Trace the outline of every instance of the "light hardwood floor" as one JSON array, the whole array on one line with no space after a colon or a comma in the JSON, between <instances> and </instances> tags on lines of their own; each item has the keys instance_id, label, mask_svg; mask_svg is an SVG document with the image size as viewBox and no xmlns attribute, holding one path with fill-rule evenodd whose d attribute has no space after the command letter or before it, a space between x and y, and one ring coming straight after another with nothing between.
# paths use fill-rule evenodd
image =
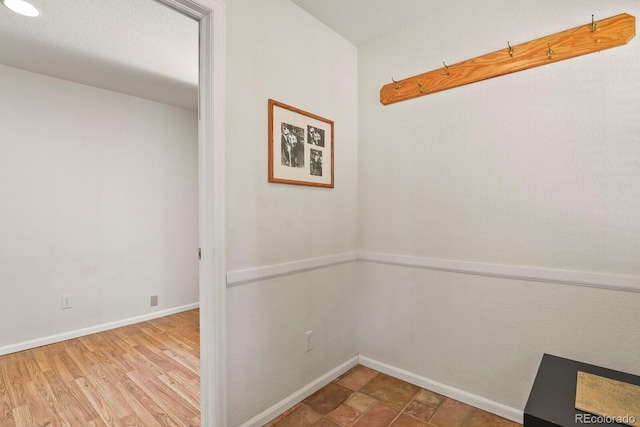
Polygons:
<instances>
[{"instance_id":1,"label":"light hardwood floor","mask_svg":"<svg viewBox=\"0 0 640 427\"><path fill-rule=\"evenodd\" d=\"M192 310L174 315L0 357L0 427L72 426L85 427L110 426L200 426L199 310Z\"/></svg>"}]
</instances>

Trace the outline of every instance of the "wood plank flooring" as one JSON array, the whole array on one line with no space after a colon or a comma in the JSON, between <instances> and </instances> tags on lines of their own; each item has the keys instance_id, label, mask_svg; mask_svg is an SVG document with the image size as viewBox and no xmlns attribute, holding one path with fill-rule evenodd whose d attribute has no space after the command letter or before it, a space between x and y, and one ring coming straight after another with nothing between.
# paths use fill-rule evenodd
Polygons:
<instances>
[{"instance_id":1,"label":"wood plank flooring","mask_svg":"<svg viewBox=\"0 0 640 427\"><path fill-rule=\"evenodd\" d=\"M174 315L0 357L0 427L49 427L66 426L77 427L122 426L200 426L199 310L192 310Z\"/></svg>"}]
</instances>

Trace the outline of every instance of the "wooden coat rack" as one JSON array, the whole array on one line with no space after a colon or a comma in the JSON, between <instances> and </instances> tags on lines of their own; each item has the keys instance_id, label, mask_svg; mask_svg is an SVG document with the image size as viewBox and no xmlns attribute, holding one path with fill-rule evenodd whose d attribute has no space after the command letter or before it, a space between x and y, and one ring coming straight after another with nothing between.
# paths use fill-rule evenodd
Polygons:
<instances>
[{"instance_id":1,"label":"wooden coat rack","mask_svg":"<svg viewBox=\"0 0 640 427\"><path fill-rule=\"evenodd\" d=\"M587 54L623 45L635 36L635 17L625 13L602 20L581 26L514 46L507 43L507 48L447 66L443 61L443 67L432 71L401 80L384 85L380 92L380 102L385 105L407 100L467 84Z\"/></svg>"}]
</instances>

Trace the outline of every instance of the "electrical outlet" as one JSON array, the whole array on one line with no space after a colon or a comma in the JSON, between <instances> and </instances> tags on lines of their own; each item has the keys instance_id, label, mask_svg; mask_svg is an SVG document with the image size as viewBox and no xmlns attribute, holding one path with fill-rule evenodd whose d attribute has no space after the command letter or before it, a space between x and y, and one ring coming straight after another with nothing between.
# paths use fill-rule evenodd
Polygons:
<instances>
[{"instance_id":1,"label":"electrical outlet","mask_svg":"<svg viewBox=\"0 0 640 427\"><path fill-rule=\"evenodd\" d=\"M305 332L305 352L308 352L312 350L313 348L313 330L312 330Z\"/></svg>"},{"instance_id":2,"label":"electrical outlet","mask_svg":"<svg viewBox=\"0 0 640 427\"><path fill-rule=\"evenodd\" d=\"M154 295L150 297L150 305L153 306L157 306L158 304L158 295Z\"/></svg>"},{"instance_id":3,"label":"electrical outlet","mask_svg":"<svg viewBox=\"0 0 640 427\"><path fill-rule=\"evenodd\" d=\"M62 296L62 309L68 309L72 308L71 295L64 295L66 296Z\"/></svg>"}]
</instances>

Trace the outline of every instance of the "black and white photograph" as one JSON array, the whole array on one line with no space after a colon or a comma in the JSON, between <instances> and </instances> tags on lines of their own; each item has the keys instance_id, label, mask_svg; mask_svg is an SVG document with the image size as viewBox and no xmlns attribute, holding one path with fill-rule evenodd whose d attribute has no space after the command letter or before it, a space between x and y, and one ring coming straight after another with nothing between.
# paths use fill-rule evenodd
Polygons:
<instances>
[{"instance_id":1,"label":"black and white photograph","mask_svg":"<svg viewBox=\"0 0 640 427\"><path fill-rule=\"evenodd\" d=\"M324 130L318 128L314 126L308 126L307 139L308 143L314 145L318 146L323 147L325 146L324 137Z\"/></svg>"},{"instance_id":2,"label":"black and white photograph","mask_svg":"<svg viewBox=\"0 0 640 427\"><path fill-rule=\"evenodd\" d=\"M310 174L317 176L322 176L322 151L313 149L310 149Z\"/></svg>"},{"instance_id":3,"label":"black and white photograph","mask_svg":"<svg viewBox=\"0 0 640 427\"><path fill-rule=\"evenodd\" d=\"M268 114L268 181L274 183L334 188L334 122L330 120L277 101L269 99L268 104L269 109Z\"/></svg>"},{"instance_id":4,"label":"black and white photograph","mask_svg":"<svg viewBox=\"0 0 640 427\"><path fill-rule=\"evenodd\" d=\"M281 123L281 143L282 155L281 164L284 166L303 168L305 164L304 159L304 154L305 150L304 143L304 129L285 123Z\"/></svg>"}]
</instances>

